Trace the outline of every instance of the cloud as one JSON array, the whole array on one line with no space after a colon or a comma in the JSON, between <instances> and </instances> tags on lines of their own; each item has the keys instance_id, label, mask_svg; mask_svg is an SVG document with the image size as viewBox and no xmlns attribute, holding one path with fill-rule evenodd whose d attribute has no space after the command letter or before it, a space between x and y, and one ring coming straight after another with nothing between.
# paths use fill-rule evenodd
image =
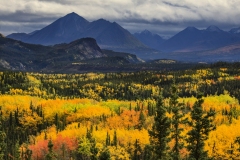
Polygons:
<instances>
[{"instance_id":1,"label":"cloud","mask_svg":"<svg viewBox=\"0 0 240 160\"><path fill-rule=\"evenodd\" d=\"M188 26L193 26L201 28L205 28L210 25L217 25L223 29L229 29L232 27L240 26L240 21L239 17L240 13L240 1L236 0L203 0L199 1L187 0L113 0L86 0L88 1L64 0L8 0L8 4L6 1L0 1L0 21L1 23L0 32L8 33L7 26L10 26L12 32L14 29L14 25L17 24L16 31L19 31L19 26L22 26L23 32L30 32L30 29L40 29L44 24L48 24L61 17L71 12L75 12L90 21L102 18L112 21L115 21L121 24L127 29L131 30L132 32L151 28L161 34L170 34L171 31L174 34Z\"/></svg>"},{"instance_id":2,"label":"cloud","mask_svg":"<svg viewBox=\"0 0 240 160\"><path fill-rule=\"evenodd\" d=\"M46 22L47 21L52 21L56 19L56 16L52 17L53 16L41 15L40 15L36 13L28 13L21 11L15 11L17 12L6 14L7 15L1 14L0 17L1 21L10 22L23 23L27 22L32 23L37 23L41 22L40 23L44 21Z\"/></svg>"}]
</instances>

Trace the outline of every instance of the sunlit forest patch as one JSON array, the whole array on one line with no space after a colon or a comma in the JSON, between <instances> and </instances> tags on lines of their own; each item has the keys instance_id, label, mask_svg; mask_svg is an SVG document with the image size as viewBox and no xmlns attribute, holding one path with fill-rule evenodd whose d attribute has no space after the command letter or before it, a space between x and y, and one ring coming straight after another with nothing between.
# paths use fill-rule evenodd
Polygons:
<instances>
[{"instance_id":1,"label":"sunlit forest patch","mask_svg":"<svg viewBox=\"0 0 240 160\"><path fill-rule=\"evenodd\" d=\"M4 159L35 159L42 160L47 158L58 159L132 159L136 160L145 159L189 159L223 159L238 158L240 154L240 134L239 127L240 104L239 106L240 94L240 71L231 65L223 67L219 66L170 72L156 71L149 71L122 73L94 73L72 74L48 74L4 71L0 73L0 118L1 122L0 129L0 156Z\"/></svg>"}]
</instances>

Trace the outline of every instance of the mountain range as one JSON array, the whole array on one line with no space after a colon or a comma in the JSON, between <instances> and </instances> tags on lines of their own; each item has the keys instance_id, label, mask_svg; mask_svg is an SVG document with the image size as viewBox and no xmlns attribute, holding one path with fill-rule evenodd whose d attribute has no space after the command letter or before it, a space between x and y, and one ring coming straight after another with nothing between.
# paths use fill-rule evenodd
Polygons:
<instances>
[{"instance_id":1,"label":"mountain range","mask_svg":"<svg viewBox=\"0 0 240 160\"><path fill-rule=\"evenodd\" d=\"M225 46L233 44L240 42L240 27L231 29L229 32L221 30L216 26L209 26L208 28L201 30L198 29L194 27L188 27L183 30L172 37L166 40L162 38L162 37L158 35L146 30L139 33L134 33L133 35L140 41L147 46L161 51L169 53L170 52L183 52L204 51L214 49Z\"/></svg>"},{"instance_id":2,"label":"mountain range","mask_svg":"<svg viewBox=\"0 0 240 160\"><path fill-rule=\"evenodd\" d=\"M147 60L166 58L188 61L197 61L201 59L201 61L207 61L230 60L239 61L240 59L239 53L240 37L240 28L234 28L229 31L224 31L215 26L210 26L205 29L198 29L194 27L188 27L178 33L169 39L164 39L159 35L146 30L132 34L115 22L110 22L104 19L100 19L92 22L90 22L73 12L65 16L58 19L49 25L39 30L34 31L30 33L14 33L7 36L9 38L32 44L39 44L47 46L51 46L55 45L55 49L54 52L61 52L61 49L56 48L60 43L62 48L65 45L61 44L66 42L65 46L70 46L70 42L83 38L89 37L94 38L101 49L105 49L115 51L114 53L122 54L119 52L125 52L134 54L142 59Z\"/></svg>"},{"instance_id":3,"label":"mountain range","mask_svg":"<svg viewBox=\"0 0 240 160\"><path fill-rule=\"evenodd\" d=\"M128 31L115 22L110 22L106 20L102 19L97 20L92 22L90 22L85 19L77 14L73 12L55 21L49 25L41 29L28 34L26 33L14 33L7 36L9 38L10 38L33 44L52 45L63 43L68 43L77 39L89 37L96 39L99 46L104 49L113 49L116 51L148 51L148 52L152 50L138 40Z\"/></svg>"},{"instance_id":4,"label":"mountain range","mask_svg":"<svg viewBox=\"0 0 240 160\"><path fill-rule=\"evenodd\" d=\"M160 49L165 52L187 52L200 51L204 51L214 49L232 44L234 44L240 42L240 34L235 34L233 31L231 32L224 31L215 26L210 26L206 29L202 30L200 30L194 27L188 27L164 42L164 43L160 44Z\"/></svg>"}]
</instances>

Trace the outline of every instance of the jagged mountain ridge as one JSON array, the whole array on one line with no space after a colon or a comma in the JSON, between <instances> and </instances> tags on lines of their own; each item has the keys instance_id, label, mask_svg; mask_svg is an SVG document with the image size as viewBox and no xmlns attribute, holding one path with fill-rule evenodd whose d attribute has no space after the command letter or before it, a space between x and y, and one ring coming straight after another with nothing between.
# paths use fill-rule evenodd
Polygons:
<instances>
[{"instance_id":1,"label":"jagged mountain ridge","mask_svg":"<svg viewBox=\"0 0 240 160\"><path fill-rule=\"evenodd\" d=\"M215 26L210 26L206 29L202 30L200 30L194 27L188 27L171 38L165 41L160 47L161 50L167 52L186 52L201 51L214 49L232 44L240 42L240 36L229 32L224 31Z\"/></svg>"},{"instance_id":2,"label":"jagged mountain ridge","mask_svg":"<svg viewBox=\"0 0 240 160\"><path fill-rule=\"evenodd\" d=\"M18 33L8 35L7 37L9 38L16 39L15 36L21 37L22 34L22 38L17 38L20 40L27 43L36 44L48 45L52 45L60 43L68 43L74 40L78 39L80 39L75 37L76 33L83 33L85 28L89 23L89 22L82 17L74 13L70 13L65 16L58 19L49 25L36 32L35 31L29 34L25 35L23 33L17 34Z\"/></svg>"},{"instance_id":3,"label":"jagged mountain ridge","mask_svg":"<svg viewBox=\"0 0 240 160\"><path fill-rule=\"evenodd\" d=\"M147 30L145 30L141 32L137 32L133 34L134 36L135 37L144 44L149 47L154 49L158 50L160 49L160 45L165 41L162 37L157 34L155 34Z\"/></svg>"},{"instance_id":4,"label":"jagged mountain ridge","mask_svg":"<svg viewBox=\"0 0 240 160\"><path fill-rule=\"evenodd\" d=\"M27 43L47 45L52 45L62 43L68 43L77 39L87 37L91 37L97 40L97 42L102 48L113 49L118 51L123 50L129 50L127 49L134 50L134 49L141 50L151 50L139 41L128 31L115 22L110 22L106 20L102 19L97 20L92 22L89 22L85 19L77 14L73 12L57 20L49 25L38 31L34 33L28 34L20 34L14 33L7 36L9 38L20 40Z\"/></svg>"}]
</instances>

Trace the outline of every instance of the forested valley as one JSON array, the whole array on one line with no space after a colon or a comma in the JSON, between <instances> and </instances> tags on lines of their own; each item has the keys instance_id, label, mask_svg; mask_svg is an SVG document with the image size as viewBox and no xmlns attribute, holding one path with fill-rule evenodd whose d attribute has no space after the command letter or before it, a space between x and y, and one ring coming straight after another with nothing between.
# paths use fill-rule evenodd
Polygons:
<instances>
[{"instance_id":1,"label":"forested valley","mask_svg":"<svg viewBox=\"0 0 240 160\"><path fill-rule=\"evenodd\" d=\"M211 65L204 65L189 69L176 71L161 71L116 72L106 73L97 72L76 74L51 74L32 72L0 71L0 159L9 160L96 160L154 160L161 159L177 160L229 159L236 159L240 157L240 79L240 63L229 63L219 62Z\"/></svg>"}]
</instances>

